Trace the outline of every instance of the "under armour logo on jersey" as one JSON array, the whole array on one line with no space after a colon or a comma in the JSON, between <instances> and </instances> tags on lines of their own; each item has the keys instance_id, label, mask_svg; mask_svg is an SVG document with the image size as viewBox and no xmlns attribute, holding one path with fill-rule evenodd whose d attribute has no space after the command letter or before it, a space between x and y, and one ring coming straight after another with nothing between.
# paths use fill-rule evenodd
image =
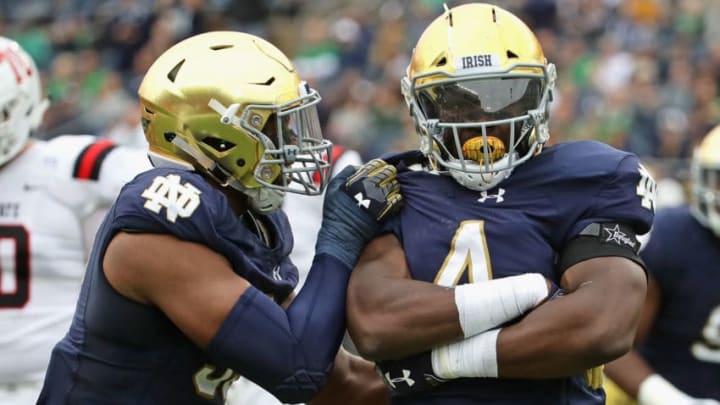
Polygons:
<instances>
[{"instance_id":1,"label":"under armour logo on jersey","mask_svg":"<svg viewBox=\"0 0 720 405\"><path fill-rule=\"evenodd\" d=\"M358 192L354 197L358 204L357 205L366 208L364 209L368 209L370 205L370 199L366 199L362 198L364 197L362 193Z\"/></svg>"},{"instance_id":2,"label":"under armour logo on jersey","mask_svg":"<svg viewBox=\"0 0 720 405\"><path fill-rule=\"evenodd\" d=\"M411 387L415 384L414 380L410 378L411 374L411 370L403 369L402 371L403 377L391 378L389 372L384 373L384 378L387 384L393 389L397 389L396 383L404 383Z\"/></svg>"},{"instance_id":3,"label":"under armour logo on jersey","mask_svg":"<svg viewBox=\"0 0 720 405\"><path fill-rule=\"evenodd\" d=\"M140 195L148 200L144 205L145 208L155 213L159 213L162 208L166 208L166 216L167 220L174 223L178 217L185 218L190 217L200 204L200 197L201 191L188 182L182 185L180 185L180 175L168 174L170 175L154 177L152 184Z\"/></svg>"},{"instance_id":4,"label":"under armour logo on jersey","mask_svg":"<svg viewBox=\"0 0 720 405\"><path fill-rule=\"evenodd\" d=\"M501 188L499 188L497 193L495 194L490 194L489 195L487 191L482 191L481 193L481 197L477 201L483 204L486 200L491 199L495 199L495 203L500 203L504 201L504 199L505 189Z\"/></svg>"}]
</instances>

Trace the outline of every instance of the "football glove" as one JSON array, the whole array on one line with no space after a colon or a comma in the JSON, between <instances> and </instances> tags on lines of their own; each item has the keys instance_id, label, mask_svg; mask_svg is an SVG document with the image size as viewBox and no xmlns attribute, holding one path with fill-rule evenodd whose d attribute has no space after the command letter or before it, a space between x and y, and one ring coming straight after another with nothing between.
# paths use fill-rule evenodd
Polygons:
<instances>
[{"instance_id":1,"label":"football glove","mask_svg":"<svg viewBox=\"0 0 720 405\"><path fill-rule=\"evenodd\" d=\"M335 176L331 181L326 192L323 209L323 219L316 246L316 254L325 253L338 259L352 269L362 249L379 229L381 221L396 213L401 207L402 198L396 176L396 168L380 159L375 159L358 168L347 167Z\"/></svg>"}]
</instances>

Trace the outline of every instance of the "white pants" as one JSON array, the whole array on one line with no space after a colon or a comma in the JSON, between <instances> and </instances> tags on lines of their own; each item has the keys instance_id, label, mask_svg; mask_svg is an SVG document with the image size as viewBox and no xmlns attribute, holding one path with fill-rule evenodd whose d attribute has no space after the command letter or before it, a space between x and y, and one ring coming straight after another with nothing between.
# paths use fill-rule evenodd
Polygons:
<instances>
[{"instance_id":1,"label":"white pants","mask_svg":"<svg viewBox=\"0 0 720 405\"><path fill-rule=\"evenodd\" d=\"M227 396L226 405L282 405L281 402L268 392L252 382L242 377L233 383L228 391Z\"/></svg>"},{"instance_id":2,"label":"white pants","mask_svg":"<svg viewBox=\"0 0 720 405\"><path fill-rule=\"evenodd\" d=\"M31 383L16 383L10 384L0 383L0 404L5 405L35 405L39 396L42 386L42 382L35 382Z\"/></svg>"}]
</instances>

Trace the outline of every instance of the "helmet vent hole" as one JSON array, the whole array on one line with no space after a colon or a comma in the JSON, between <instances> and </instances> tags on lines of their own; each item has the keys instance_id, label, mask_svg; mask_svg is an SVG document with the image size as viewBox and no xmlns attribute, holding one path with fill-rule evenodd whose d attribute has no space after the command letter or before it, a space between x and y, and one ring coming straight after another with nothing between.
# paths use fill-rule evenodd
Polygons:
<instances>
[{"instance_id":1,"label":"helmet vent hole","mask_svg":"<svg viewBox=\"0 0 720 405\"><path fill-rule=\"evenodd\" d=\"M520 57L515 53L510 50L507 50L506 53L507 57L511 59L513 58L516 59Z\"/></svg>"},{"instance_id":2,"label":"helmet vent hole","mask_svg":"<svg viewBox=\"0 0 720 405\"><path fill-rule=\"evenodd\" d=\"M234 147L235 144L226 140L210 136L207 136L202 139L202 142L219 152L224 152Z\"/></svg>"},{"instance_id":3,"label":"helmet vent hole","mask_svg":"<svg viewBox=\"0 0 720 405\"><path fill-rule=\"evenodd\" d=\"M167 76L170 81L174 83L176 79L178 73L182 66L185 62L185 58L177 64L171 70L168 74Z\"/></svg>"},{"instance_id":4,"label":"helmet vent hole","mask_svg":"<svg viewBox=\"0 0 720 405\"><path fill-rule=\"evenodd\" d=\"M436 66L445 66L447 63L447 59L444 55L441 59L440 58L436 64Z\"/></svg>"},{"instance_id":5,"label":"helmet vent hole","mask_svg":"<svg viewBox=\"0 0 720 405\"><path fill-rule=\"evenodd\" d=\"M211 46L210 49L215 51L219 50L228 49L226 48L231 48L234 46L229 44L227 45L221 45Z\"/></svg>"},{"instance_id":6,"label":"helmet vent hole","mask_svg":"<svg viewBox=\"0 0 720 405\"><path fill-rule=\"evenodd\" d=\"M497 17L495 8L492 8L492 13L493 23L497 23Z\"/></svg>"},{"instance_id":7,"label":"helmet vent hole","mask_svg":"<svg viewBox=\"0 0 720 405\"><path fill-rule=\"evenodd\" d=\"M266 82L261 82L255 83L253 83L257 85L270 86L275 81L275 77L270 77L270 78L265 81Z\"/></svg>"}]
</instances>

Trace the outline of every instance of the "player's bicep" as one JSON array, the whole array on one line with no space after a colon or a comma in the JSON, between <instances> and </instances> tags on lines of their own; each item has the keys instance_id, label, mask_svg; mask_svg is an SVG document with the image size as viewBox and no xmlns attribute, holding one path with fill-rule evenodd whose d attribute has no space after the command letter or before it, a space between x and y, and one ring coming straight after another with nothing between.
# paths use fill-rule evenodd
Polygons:
<instances>
[{"instance_id":1,"label":"player's bicep","mask_svg":"<svg viewBox=\"0 0 720 405\"><path fill-rule=\"evenodd\" d=\"M396 237L391 234L385 234L374 239L366 246L358 260L350 278L347 289L347 328L356 345L361 351L365 341L373 341L377 334L374 327L381 328L380 324L384 322L382 315L391 315L391 309L394 305L393 301L399 297L396 285L393 281L410 279L410 275L402 247Z\"/></svg>"},{"instance_id":2,"label":"player's bicep","mask_svg":"<svg viewBox=\"0 0 720 405\"><path fill-rule=\"evenodd\" d=\"M462 335L457 309L454 298L454 290L428 282L411 279L403 248L397 238L392 235L384 235L374 240L363 253L359 262L350 279L347 297L348 302L347 309L348 330L359 352L368 359L377 360L400 358L424 351L438 344L456 339Z\"/></svg>"},{"instance_id":3,"label":"player's bicep","mask_svg":"<svg viewBox=\"0 0 720 405\"><path fill-rule=\"evenodd\" d=\"M147 305L154 305L164 312L189 338L202 347L206 347L219 329L227 315L249 286L247 281L233 272L228 262L223 256L203 245L180 240L172 236L159 234L134 234L119 232L110 243L104 257L104 272L110 283L118 292L128 298Z\"/></svg>"},{"instance_id":4,"label":"player's bicep","mask_svg":"<svg viewBox=\"0 0 720 405\"><path fill-rule=\"evenodd\" d=\"M562 273L561 286L567 291L572 292L592 283L599 283L612 287L612 291L607 291L608 294L617 294L622 295L626 288L637 289L637 285L642 285L643 300L646 280L644 264L638 253L640 244L632 227L619 222L593 223L586 226L576 237L569 241L560 254L559 261L559 269Z\"/></svg>"},{"instance_id":5,"label":"player's bicep","mask_svg":"<svg viewBox=\"0 0 720 405\"><path fill-rule=\"evenodd\" d=\"M366 246L358 260L350 278L347 297L348 305L348 310L351 316L358 316L367 310L371 311L394 296L398 291L389 291L388 281L394 279L409 279L410 275L404 252L397 238L391 234L385 234L374 239Z\"/></svg>"},{"instance_id":6,"label":"player's bicep","mask_svg":"<svg viewBox=\"0 0 720 405\"><path fill-rule=\"evenodd\" d=\"M591 258L575 264L568 268L563 274L561 281L561 287L566 291L571 293L577 290L595 283L607 286L614 286L618 290L636 290L640 285L644 295L645 287L647 280L643 268L635 262L626 258L617 256L602 256ZM608 294L612 295L615 293L608 290Z\"/></svg>"},{"instance_id":7,"label":"player's bicep","mask_svg":"<svg viewBox=\"0 0 720 405\"><path fill-rule=\"evenodd\" d=\"M618 256L604 256L591 258L575 264L566 270L562 277L561 286L569 292L568 298L561 298L561 301L567 299L567 304L588 309L581 314L584 330L583 335L594 342L600 342L608 356L614 358L625 353L632 346L646 295L647 282L643 268L637 263L627 258Z\"/></svg>"}]
</instances>

